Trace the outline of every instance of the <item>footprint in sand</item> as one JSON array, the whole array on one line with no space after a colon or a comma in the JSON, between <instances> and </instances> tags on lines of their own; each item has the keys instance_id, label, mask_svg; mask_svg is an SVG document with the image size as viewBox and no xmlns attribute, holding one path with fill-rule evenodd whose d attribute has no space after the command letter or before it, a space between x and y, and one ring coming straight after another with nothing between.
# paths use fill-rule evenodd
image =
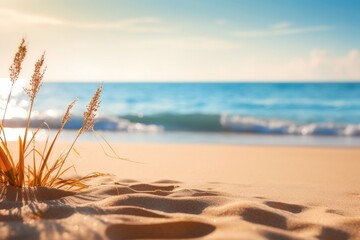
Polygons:
<instances>
[{"instance_id":1,"label":"footprint in sand","mask_svg":"<svg viewBox=\"0 0 360 240\"><path fill-rule=\"evenodd\" d=\"M286 203L273 201L267 201L263 203L272 208L278 209L286 211L293 213L301 213L306 207L299 205Z\"/></svg>"},{"instance_id":2,"label":"footprint in sand","mask_svg":"<svg viewBox=\"0 0 360 240\"><path fill-rule=\"evenodd\" d=\"M269 211L254 207L248 207L244 209L243 209L240 215L245 221L253 223L281 229L287 229L287 224L286 220L288 220L283 216L279 214Z\"/></svg>"},{"instance_id":3,"label":"footprint in sand","mask_svg":"<svg viewBox=\"0 0 360 240\"><path fill-rule=\"evenodd\" d=\"M135 184L128 186L132 189L138 191L172 191L178 186L172 185L163 186L148 184L142 184L138 183L140 184Z\"/></svg>"}]
</instances>

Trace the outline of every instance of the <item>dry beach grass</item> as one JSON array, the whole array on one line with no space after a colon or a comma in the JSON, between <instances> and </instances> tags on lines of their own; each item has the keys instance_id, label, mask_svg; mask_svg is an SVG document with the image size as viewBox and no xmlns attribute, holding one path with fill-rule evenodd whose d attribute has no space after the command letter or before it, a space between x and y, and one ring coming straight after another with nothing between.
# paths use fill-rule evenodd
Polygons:
<instances>
[{"instance_id":1,"label":"dry beach grass","mask_svg":"<svg viewBox=\"0 0 360 240\"><path fill-rule=\"evenodd\" d=\"M74 149L74 145L81 134L88 130L93 130L95 116L99 106L100 100L100 96L102 89L102 85L99 86L87 107L87 109L84 113L84 120L82 125L75 136L74 140L66 150L58 155L55 159L50 159L55 144L63 129L70 119L70 113L76 101L70 103L62 119L61 125L52 141L47 138L46 143L41 150L36 144L36 136L40 128L46 126L46 122L42 123L37 130L33 131L30 139L28 139L31 129L29 129L34 103L37 95L43 82L43 78L46 68L44 67L45 53L43 53L39 60L36 62L34 71L29 83L29 87L24 89L25 93L29 96L30 101L27 120L23 136L18 136L18 149L16 159L13 152L9 149L5 131L6 125L5 119L8 106L12 96L13 87L18 78L22 68L22 64L27 52L27 47L24 39L22 39L12 65L9 67L11 86L0 125L0 184L18 187L27 187L44 186L52 188L65 188L78 190L87 187L83 182L84 180L102 175L98 173L89 174L84 177L70 178L64 179L63 174L70 170L71 166L64 169L64 165L69 155Z\"/></svg>"}]
</instances>

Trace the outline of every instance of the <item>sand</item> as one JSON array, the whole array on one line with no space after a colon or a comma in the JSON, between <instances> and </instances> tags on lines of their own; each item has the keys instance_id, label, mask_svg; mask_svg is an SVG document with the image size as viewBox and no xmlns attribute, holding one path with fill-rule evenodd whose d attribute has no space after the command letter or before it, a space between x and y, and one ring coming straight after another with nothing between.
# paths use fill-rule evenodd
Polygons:
<instances>
[{"instance_id":1,"label":"sand","mask_svg":"<svg viewBox=\"0 0 360 240\"><path fill-rule=\"evenodd\" d=\"M29 188L21 190L10 187L0 187L0 239L187 239L191 238L222 239L360 239L360 149L346 148L249 147L234 145L174 145L170 144L158 145L118 144L112 145L120 155L138 163L132 163L106 157L97 143L78 143L77 148L82 157L76 161L78 173L83 174L96 171L113 174L92 180L88 189L76 193L67 191L42 188Z\"/></svg>"}]
</instances>

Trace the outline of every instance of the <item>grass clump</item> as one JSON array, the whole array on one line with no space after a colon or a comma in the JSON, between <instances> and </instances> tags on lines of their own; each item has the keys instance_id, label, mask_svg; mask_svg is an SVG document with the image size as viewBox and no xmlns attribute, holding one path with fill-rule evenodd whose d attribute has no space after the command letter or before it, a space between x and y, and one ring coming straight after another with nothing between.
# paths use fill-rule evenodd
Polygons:
<instances>
[{"instance_id":1,"label":"grass clump","mask_svg":"<svg viewBox=\"0 0 360 240\"><path fill-rule=\"evenodd\" d=\"M35 138L41 126L33 132L30 138L29 131L31 116L35 100L43 82L43 77L47 67L44 66L45 56L44 52L35 64L35 68L29 83L29 87L23 89L28 96L30 101L26 124L23 136L18 136L18 154L13 154L10 150L5 131L6 123L6 114L10 100L12 96L13 87L18 78L22 68L22 64L27 52L26 42L23 38L14 57L13 64L9 67L11 86L0 124L0 184L5 185L9 185L21 188L26 187L46 186L44 187L72 190L78 190L89 187L84 181L104 174L93 173L83 177L63 178L64 174L73 167L72 166L64 168L65 163L68 158L70 153L74 150L74 145L81 134L88 130L93 130L95 117L100 103L100 97L102 89L102 83L98 88L88 105L86 110L83 115L83 124L76 134L74 139L69 148L54 159L50 159L56 142L62 131L70 119L71 111L76 101L71 102L64 114L62 120L61 125L52 141L47 137L43 149L39 149L35 143Z\"/></svg>"}]
</instances>

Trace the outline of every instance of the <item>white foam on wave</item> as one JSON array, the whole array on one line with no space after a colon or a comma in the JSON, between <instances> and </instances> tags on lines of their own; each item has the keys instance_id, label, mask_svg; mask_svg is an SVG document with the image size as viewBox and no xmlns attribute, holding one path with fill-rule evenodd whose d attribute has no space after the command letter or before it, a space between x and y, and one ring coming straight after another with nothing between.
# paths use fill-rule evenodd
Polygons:
<instances>
[{"instance_id":1,"label":"white foam on wave","mask_svg":"<svg viewBox=\"0 0 360 240\"><path fill-rule=\"evenodd\" d=\"M127 120L109 116L101 116L96 118L95 123L95 129L103 131L113 131L136 132L160 132L164 130L161 126L153 125L148 125L140 123L134 123ZM31 118L30 127L32 128L36 128L40 127L45 128L49 127L51 129L60 129L61 125L62 116L56 115L43 115L39 114ZM14 117L16 118L6 119L6 127L15 128L20 128L26 126L26 118ZM65 127L65 129L78 129L82 127L83 121L83 117L78 115L74 115L76 116L71 116L70 120Z\"/></svg>"},{"instance_id":2,"label":"white foam on wave","mask_svg":"<svg viewBox=\"0 0 360 240\"><path fill-rule=\"evenodd\" d=\"M231 115L223 114L220 118L220 123L226 130L238 132L246 132L264 134L277 134L300 135L327 135L350 136L360 136L360 124L351 124L343 125L331 123L321 123L299 124L290 121L271 119L269 120L265 119L261 119L253 117L249 117L237 115Z\"/></svg>"}]
</instances>

